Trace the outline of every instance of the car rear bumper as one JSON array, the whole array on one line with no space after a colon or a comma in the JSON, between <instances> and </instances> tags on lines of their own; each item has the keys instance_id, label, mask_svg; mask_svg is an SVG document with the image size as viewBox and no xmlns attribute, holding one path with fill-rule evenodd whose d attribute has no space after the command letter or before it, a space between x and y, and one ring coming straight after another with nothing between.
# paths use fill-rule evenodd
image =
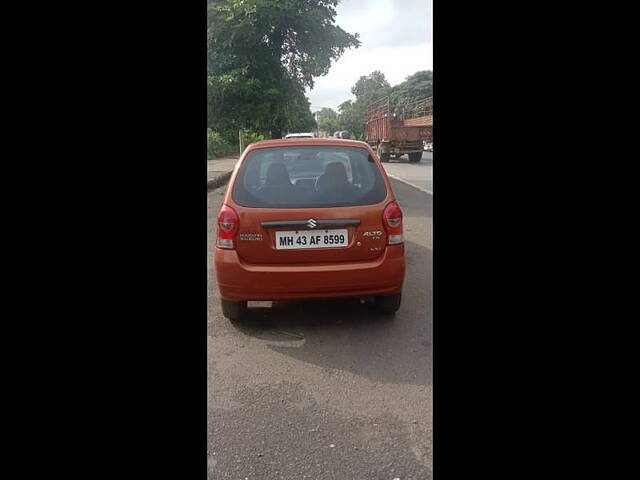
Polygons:
<instances>
[{"instance_id":1,"label":"car rear bumper","mask_svg":"<svg viewBox=\"0 0 640 480\"><path fill-rule=\"evenodd\" d=\"M235 301L246 300L259 301L331 297L378 295L397 293L401 291L405 272L404 244L392 246L387 246L383 255L374 261L316 265L251 265L244 262L239 258L236 251L215 248L215 267L219 289L222 298Z\"/></svg>"}]
</instances>

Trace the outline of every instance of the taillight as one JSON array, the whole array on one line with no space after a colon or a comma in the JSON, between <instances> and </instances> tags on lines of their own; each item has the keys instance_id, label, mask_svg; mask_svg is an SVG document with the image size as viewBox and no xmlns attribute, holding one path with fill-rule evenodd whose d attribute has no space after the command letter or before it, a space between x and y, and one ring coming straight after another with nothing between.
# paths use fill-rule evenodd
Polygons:
<instances>
[{"instance_id":1,"label":"taillight","mask_svg":"<svg viewBox=\"0 0 640 480\"><path fill-rule=\"evenodd\" d=\"M388 238L388 244L391 245L403 243L403 229L402 222L403 214L398 204L394 201L387 205L383 214L383 222Z\"/></svg>"},{"instance_id":2,"label":"taillight","mask_svg":"<svg viewBox=\"0 0 640 480\"><path fill-rule=\"evenodd\" d=\"M239 228L239 218L236 212L230 206L223 205L219 213L217 223L217 239L216 244L219 248L232 249L234 248L233 240Z\"/></svg>"}]
</instances>

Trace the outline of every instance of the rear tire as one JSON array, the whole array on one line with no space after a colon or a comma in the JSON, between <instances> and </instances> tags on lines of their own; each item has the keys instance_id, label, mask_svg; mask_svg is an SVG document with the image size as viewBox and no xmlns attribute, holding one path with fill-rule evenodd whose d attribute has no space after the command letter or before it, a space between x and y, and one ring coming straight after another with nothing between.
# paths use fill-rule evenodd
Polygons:
<instances>
[{"instance_id":1,"label":"rear tire","mask_svg":"<svg viewBox=\"0 0 640 480\"><path fill-rule=\"evenodd\" d=\"M396 294L388 295L383 295L375 296L375 305L380 311L386 315L394 315L400 307L401 301L401 293Z\"/></svg>"},{"instance_id":2,"label":"rear tire","mask_svg":"<svg viewBox=\"0 0 640 480\"><path fill-rule=\"evenodd\" d=\"M409 161L413 163L419 162L421 160L423 153L424 152L414 152L408 154L409 158Z\"/></svg>"},{"instance_id":3,"label":"rear tire","mask_svg":"<svg viewBox=\"0 0 640 480\"><path fill-rule=\"evenodd\" d=\"M230 320L234 321L242 317L246 313L247 309L247 301L233 301L221 299L222 312L225 317Z\"/></svg>"},{"instance_id":4,"label":"rear tire","mask_svg":"<svg viewBox=\"0 0 640 480\"><path fill-rule=\"evenodd\" d=\"M386 152L384 152L381 146L382 145L378 145L376 152L381 162L388 162L390 158L390 153Z\"/></svg>"}]
</instances>

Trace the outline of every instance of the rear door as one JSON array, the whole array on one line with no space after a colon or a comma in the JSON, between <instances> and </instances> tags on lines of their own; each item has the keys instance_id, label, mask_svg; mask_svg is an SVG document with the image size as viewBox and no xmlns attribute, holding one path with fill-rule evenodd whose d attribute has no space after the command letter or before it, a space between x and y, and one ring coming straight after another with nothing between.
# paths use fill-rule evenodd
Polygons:
<instances>
[{"instance_id":1,"label":"rear door","mask_svg":"<svg viewBox=\"0 0 640 480\"><path fill-rule=\"evenodd\" d=\"M390 195L379 167L366 149L351 147L303 146L293 145L289 147L261 149L250 152L241 165L232 188L233 207L239 215L239 229L236 247L239 257L245 262L255 264L314 264L362 261L374 259L383 254L386 243L386 234L382 223L383 211ZM286 177L282 165L286 166Z\"/></svg>"}]
</instances>

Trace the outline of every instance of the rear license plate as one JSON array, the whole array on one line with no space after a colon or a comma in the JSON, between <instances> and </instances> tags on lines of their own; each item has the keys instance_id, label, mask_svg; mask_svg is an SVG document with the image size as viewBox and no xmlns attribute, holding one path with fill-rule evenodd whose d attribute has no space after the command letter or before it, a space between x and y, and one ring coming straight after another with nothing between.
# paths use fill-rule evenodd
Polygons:
<instances>
[{"instance_id":1,"label":"rear license plate","mask_svg":"<svg viewBox=\"0 0 640 480\"><path fill-rule=\"evenodd\" d=\"M279 231L275 232L276 249L298 249L321 248L344 247L348 245L348 229L329 229L331 230L313 231L302 230L300 231Z\"/></svg>"}]
</instances>

